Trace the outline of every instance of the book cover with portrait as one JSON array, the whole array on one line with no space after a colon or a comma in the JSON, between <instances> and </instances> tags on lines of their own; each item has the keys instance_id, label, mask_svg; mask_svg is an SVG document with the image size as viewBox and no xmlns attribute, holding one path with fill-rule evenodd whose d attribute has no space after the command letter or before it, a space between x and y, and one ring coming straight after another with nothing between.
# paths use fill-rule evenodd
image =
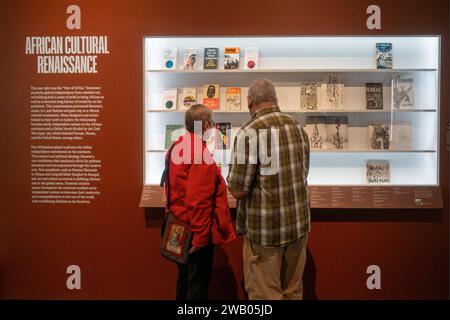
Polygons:
<instances>
[{"instance_id":1,"label":"book cover with portrait","mask_svg":"<svg viewBox=\"0 0 450 320\"><path fill-rule=\"evenodd\" d=\"M219 108L219 97L220 89L218 84L205 84L203 88L203 104L206 106L211 110L218 110Z\"/></svg>"}]
</instances>

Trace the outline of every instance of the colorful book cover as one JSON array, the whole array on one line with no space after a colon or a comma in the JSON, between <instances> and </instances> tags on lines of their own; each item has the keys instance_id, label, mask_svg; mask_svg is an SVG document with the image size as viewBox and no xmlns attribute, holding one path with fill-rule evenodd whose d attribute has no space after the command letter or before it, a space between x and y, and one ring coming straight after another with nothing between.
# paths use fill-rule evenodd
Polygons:
<instances>
[{"instance_id":1,"label":"colorful book cover","mask_svg":"<svg viewBox=\"0 0 450 320\"><path fill-rule=\"evenodd\" d=\"M240 110L241 108L241 88L239 87L228 87L226 90L226 104L225 109L228 110L233 111Z\"/></svg>"},{"instance_id":2,"label":"colorful book cover","mask_svg":"<svg viewBox=\"0 0 450 320\"><path fill-rule=\"evenodd\" d=\"M343 101L344 89L344 84L339 80L337 76L329 75L329 79L327 83L323 85L323 100L320 109L343 109L344 107Z\"/></svg>"},{"instance_id":3,"label":"colorful book cover","mask_svg":"<svg viewBox=\"0 0 450 320\"><path fill-rule=\"evenodd\" d=\"M348 116L328 116L327 119L327 149L335 149L339 150L344 149L348 149Z\"/></svg>"},{"instance_id":4,"label":"colorful book cover","mask_svg":"<svg viewBox=\"0 0 450 320\"><path fill-rule=\"evenodd\" d=\"M206 84L208 85L204 85L203 96L203 104L209 108L211 110L218 110L219 108L219 95L220 89L218 84Z\"/></svg>"},{"instance_id":5,"label":"colorful book cover","mask_svg":"<svg viewBox=\"0 0 450 320\"><path fill-rule=\"evenodd\" d=\"M204 51L204 69L216 69L218 68L218 64L219 48L205 48Z\"/></svg>"},{"instance_id":6,"label":"colorful book cover","mask_svg":"<svg viewBox=\"0 0 450 320\"><path fill-rule=\"evenodd\" d=\"M183 70L196 70L197 62L197 49L186 49L184 52Z\"/></svg>"},{"instance_id":7,"label":"colorful book cover","mask_svg":"<svg viewBox=\"0 0 450 320\"><path fill-rule=\"evenodd\" d=\"M185 110L189 109L192 105L196 104L197 94L197 89L195 88L183 88L182 95L182 103L181 105L184 110Z\"/></svg>"},{"instance_id":8,"label":"colorful book cover","mask_svg":"<svg viewBox=\"0 0 450 320\"><path fill-rule=\"evenodd\" d=\"M393 68L392 47L392 43L377 43L376 46L376 64L378 69L391 69Z\"/></svg>"},{"instance_id":9,"label":"colorful book cover","mask_svg":"<svg viewBox=\"0 0 450 320\"><path fill-rule=\"evenodd\" d=\"M229 69L239 69L240 57L240 48L238 47L226 47L224 50L224 69L228 70Z\"/></svg>"},{"instance_id":10,"label":"colorful book cover","mask_svg":"<svg viewBox=\"0 0 450 320\"><path fill-rule=\"evenodd\" d=\"M177 90L176 88L174 89L165 89L163 95L163 102L164 108L169 110L176 109L177 107Z\"/></svg>"},{"instance_id":11,"label":"colorful book cover","mask_svg":"<svg viewBox=\"0 0 450 320\"><path fill-rule=\"evenodd\" d=\"M168 149L174 141L177 141L181 135L182 136L185 132L185 128L181 125L166 125L165 138L165 148Z\"/></svg>"},{"instance_id":12,"label":"colorful book cover","mask_svg":"<svg viewBox=\"0 0 450 320\"><path fill-rule=\"evenodd\" d=\"M257 48L247 48L246 50L245 48L244 59L245 63L244 68L248 70L257 69L258 69L259 65L259 49Z\"/></svg>"},{"instance_id":13,"label":"colorful book cover","mask_svg":"<svg viewBox=\"0 0 450 320\"><path fill-rule=\"evenodd\" d=\"M309 140L311 149L326 149L326 142L325 144L327 133L326 120L326 116L308 116L306 119L306 130Z\"/></svg>"},{"instance_id":14,"label":"colorful book cover","mask_svg":"<svg viewBox=\"0 0 450 320\"><path fill-rule=\"evenodd\" d=\"M231 128L231 123L229 122L218 122L217 124L216 122L215 143L215 149L218 150L223 150L230 149L231 133L232 135Z\"/></svg>"},{"instance_id":15,"label":"colorful book cover","mask_svg":"<svg viewBox=\"0 0 450 320\"><path fill-rule=\"evenodd\" d=\"M410 77L404 77L398 74L392 81L392 104L393 108L397 110L406 109L415 109L414 96L414 79Z\"/></svg>"},{"instance_id":16,"label":"colorful book cover","mask_svg":"<svg viewBox=\"0 0 450 320\"><path fill-rule=\"evenodd\" d=\"M368 110L372 110L383 109L383 84L381 83L366 83L366 107Z\"/></svg>"},{"instance_id":17,"label":"colorful book cover","mask_svg":"<svg viewBox=\"0 0 450 320\"><path fill-rule=\"evenodd\" d=\"M369 123L368 129L369 139L369 150L389 150L391 147L391 125L387 123Z\"/></svg>"},{"instance_id":18,"label":"colorful book cover","mask_svg":"<svg viewBox=\"0 0 450 320\"><path fill-rule=\"evenodd\" d=\"M366 175L368 184L386 184L390 183L391 179L390 166L390 162L386 160L368 160L366 163Z\"/></svg>"},{"instance_id":19,"label":"colorful book cover","mask_svg":"<svg viewBox=\"0 0 450 320\"><path fill-rule=\"evenodd\" d=\"M317 83L301 83L300 88L300 109L303 110L317 110L319 106L319 98L320 94L319 93L321 84Z\"/></svg>"},{"instance_id":20,"label":"colorful book cover","mask_svg":"<svg viewBox=\"0 0 450 320\"><path fill-rule=\"evenodd\" d=\"M177 48L168 48L163 51L163 69L168 70L175 70L177 67Z\"/></svg>"}]
</instances>

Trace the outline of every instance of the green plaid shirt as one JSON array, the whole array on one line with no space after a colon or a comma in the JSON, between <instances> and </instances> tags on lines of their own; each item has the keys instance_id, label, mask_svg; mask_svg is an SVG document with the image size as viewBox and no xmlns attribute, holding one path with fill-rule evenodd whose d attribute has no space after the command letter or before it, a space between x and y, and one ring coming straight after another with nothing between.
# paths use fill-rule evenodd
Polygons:
<instances>
[{"instance_id":1,"label":"green plaid shirt","mask_svg":"<svg viewBox=\"0 0 450 320\"><path fill-rule=\"evenodd\" d=\"M310 213L308 195L307 177L309 169L309 140L305 131L295 118L281 112L278 106L259 110L253 115L251 120L238 131L235 141L229 173L227 179L230 188L237 191L248 192L248 197L238 201L237 208L237 229L238 233L247 235L251 240L260 245L268 247L276 247L283 246L296 241L310 232ZM250 142L256 135L258 153L250 152ZM267 150L261 154L267 154L266 158L259 156L262 143L266 141ZM272 145L271 138L277 138L274 129L278 129L278 147ZM239 139L245 143L245 149L237 147ZM266 129L267 136L258 135L262 129ZM258 132L252 138L249 132ZM274 157L278 148L279 157ZM242 160L238 163L239 159L246 159L242 164ZM278 166L273 164L278 161Z\"/></svg>"}]
</instances>

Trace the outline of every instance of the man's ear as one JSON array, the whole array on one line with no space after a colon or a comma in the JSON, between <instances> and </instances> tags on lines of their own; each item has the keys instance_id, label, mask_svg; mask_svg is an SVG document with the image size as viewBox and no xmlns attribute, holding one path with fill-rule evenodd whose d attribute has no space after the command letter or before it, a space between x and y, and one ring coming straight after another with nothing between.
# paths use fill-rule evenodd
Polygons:
<instances>
[{"instance_id":1,"label":"man's ear","mask_svg":"<svg viewBox=\"0 0 450 320\"><path fill-rule=\"evenodd\" d=\"M252 105L252 98L251 97L247 97L248 110L249 109L251 109Z\"/></svg>"},{"instance_id":2,"label":"man's ear","mask_svg":"<svg viewBox=\"0 0 450 320\"><path fill-rule=\"evenodd\" d=\"M213 127L212 122L205 121L204 123L203 121L203 127L204 131L205 131Z\"/></svg>"}]
</instances>

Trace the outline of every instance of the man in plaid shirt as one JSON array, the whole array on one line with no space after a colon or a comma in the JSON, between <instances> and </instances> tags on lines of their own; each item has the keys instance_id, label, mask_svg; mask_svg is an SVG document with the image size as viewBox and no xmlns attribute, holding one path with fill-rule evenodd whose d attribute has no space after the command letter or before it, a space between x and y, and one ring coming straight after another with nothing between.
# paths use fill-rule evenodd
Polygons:
<instances>
[{"instance_id":1,"label":"man in plaid shirt","mask_svg":"<svg viewBox=\"0 0 450 320\"><path fill-rule=\"evenodd\" d=\"M264 79L257 79L250 84L247 100L251 118L238 132L234 145L232 161L227 179L230 192L238 200L237 217L237 228L239 233L244 234L243 254L245 285L250 299L302 299L303 293L302 279L306 258L306 245L310 227L310 212L308 194L307 177L309 169L309 140L307 134L296 119L280 111L274 85L271 81Z\"/></svg>"}]
</instances>

